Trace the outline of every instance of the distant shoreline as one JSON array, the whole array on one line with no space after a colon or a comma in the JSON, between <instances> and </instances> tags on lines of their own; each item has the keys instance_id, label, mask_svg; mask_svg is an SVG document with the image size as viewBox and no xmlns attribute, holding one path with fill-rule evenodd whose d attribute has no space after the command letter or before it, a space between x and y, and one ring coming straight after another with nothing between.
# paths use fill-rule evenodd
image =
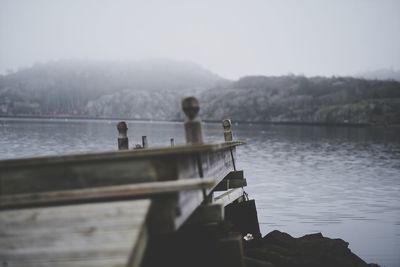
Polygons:
<instances>
[{"instance_id":1,"label":"distant shoreline","mask_svg":"<svg viewBox=\"0 0 400 267\"><path fill-rule=\"evenodd\" d=\"M392 128L396 128L400 127L400 125L393 124L387 125L382 124L360 123L338 123L316 122L308 122L286 121L236 121L236 119L233 123L253 125L253 124L260 125L274 125L313 126L339 127L354 127L358 128L377 127ZM80 120L114 120L141 121L164 122L183 122L180 120L163 120L143 119L139 119L123 117L101 117L79 116L74 116L70 115L64 116L42 116L20 115L15 116L7 115L0 115L0 119L4 118L11 119L56 119L61 120L65 119ZM211 123L219 123L222 121L215 120L211 120L203 119L204 122Z\"/></svg>"}]
</instances>

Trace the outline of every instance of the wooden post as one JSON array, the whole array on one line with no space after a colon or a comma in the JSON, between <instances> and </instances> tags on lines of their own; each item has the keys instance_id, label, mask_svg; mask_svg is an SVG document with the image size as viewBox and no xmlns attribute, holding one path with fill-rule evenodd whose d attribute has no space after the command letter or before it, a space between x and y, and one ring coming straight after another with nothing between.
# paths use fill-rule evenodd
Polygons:
<instances>
[{"instance_id":1,"label":"wooden post","mask_svg":"<svg viewBox=\"0 0 400 267\"><path fill-rule=\"evenodd\" d=\"M232 233L228 236L220 239L218 249L221 259L220 266L241 267L245 267L244 260L244 254L242 242L242 236L237 233Z\"/></svg>"},{"instance_id":2,"label":"wooden post","mask_svg":"<svg viewBox=\"0 0 400 267\"><path fill-rule=\"evenodd\" d=\"M142 148L148 148L148 143L147 136L142 136Z\"/></svg>"},{"instance_id":3,"label":"wooden post","mask_svg":"<svg viewBox=\"0 0 400 267\"><path fill-rule=\"evenodd\" d=\"M199 108L200 110L198 100L194 97L188 97L182 100L182 108L187 118L184 124L185 128L186 140L187 143L192 144L199 144L203 143L202 131L201 122L200 118L198 116Z\"/></svg>"},{"instance_id":4,"label":"wooden post","mask_svg":"<svg viewBox=\"0 0 400 267\"><path fill-rule=\"evenodd\" d=\"M222 123L224 130L224 138L225 142L232 142L233 140L233 135L231 127L231 120L229 119L224 119ZM230 149L231 155L232 160L234 169L236 172L236 167L234 153L232 149Z\"/></svg>"},{"instance_id":5,"label":"wooden post","mask_svg":"<svg viewBox=\"0 0 400 267\"><path fill-rule=\"evenodd\" d=\"M127 129L128 131L127 124L123 121L122 121L117 124L117 129L119 134L118 137L118 149L121 150L128 150L129 148L129 141L127 135Z\"/></svg>"},{"instance_id":6,"label":"wooden post","mask_svg":"<svg viewBox=\"0 0 400 267\"><path fill-rule=\"evenodd\" d=\"M172 148L173 147L175 146L175 142L174 138L170 138L170 142Z\"/></svg>"},{"instance_id":7,"label":"wooden post","mask_svg":"<svg viewBox=\"0 0 400 267\"><path fill-rule=\"evenodd\" d=\"M231 128L231 120L229 119L225 119L224 121L223 119L222 125L223 123L224 133L224 140L227 142L233 141L233 136Z\"/></svg>"}]
</instances>

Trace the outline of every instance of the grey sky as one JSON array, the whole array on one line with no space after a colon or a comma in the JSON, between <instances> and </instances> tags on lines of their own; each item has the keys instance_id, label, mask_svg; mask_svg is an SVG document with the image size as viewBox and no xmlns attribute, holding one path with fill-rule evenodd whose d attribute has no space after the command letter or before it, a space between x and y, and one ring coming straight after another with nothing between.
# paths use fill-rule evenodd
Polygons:
<instances>
[{"instance_id":1,"label":"grey sky","mask_svg":"<svg viewBox=\"0 0 400 267\"><path fill-rule=\"evenodd\" d=\"M77 58L90 59L134 60L159 57L196 62L225 77L232 78L250 74L279 75L291 72L309 75L344 75L382 68L400 69L400 0L278 0L274 1L262 0L233 1L203 0L194 1L184 0L155 1L151 0L134 1L104 0L0 0L0 72L50 60Z\"/></svg>"}]
</instances>

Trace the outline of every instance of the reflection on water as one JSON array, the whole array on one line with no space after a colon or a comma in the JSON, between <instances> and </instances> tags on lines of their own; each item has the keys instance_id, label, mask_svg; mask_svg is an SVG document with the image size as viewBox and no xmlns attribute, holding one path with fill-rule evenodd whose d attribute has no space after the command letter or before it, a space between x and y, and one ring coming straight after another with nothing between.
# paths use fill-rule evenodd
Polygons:
<instances>
[{"instance_id":1,"label":"reflection on water","mask_svg":"<svg viewBox=\"0 0 400 267\"><path fill-rule=\"evenodd\" d=\"M295 236L313 232L320 232L329 237L342 238L349 242L352 250L368 262L377 262L386 266L400 266L400 134L393 129L375 129L336 127L235 125L234 132L237 137L248 144L238 149L238 164L245 172L248 183L247 192L256 200L261 228L264 234L275 229L287 232ZM0 158L9 158L88 151L116 150L117 143L116 121L10 120L1 119L0 124ZM130 144L140 143L142 135L148 135L150 146L169 146L169 138L174 137L177 143L183 143L183 126L179 123L168 123L128 122ZM207 124L205 128L206 139L212 141L222 140L223 133L220 124Z\"/></svg>"}]
</instances>

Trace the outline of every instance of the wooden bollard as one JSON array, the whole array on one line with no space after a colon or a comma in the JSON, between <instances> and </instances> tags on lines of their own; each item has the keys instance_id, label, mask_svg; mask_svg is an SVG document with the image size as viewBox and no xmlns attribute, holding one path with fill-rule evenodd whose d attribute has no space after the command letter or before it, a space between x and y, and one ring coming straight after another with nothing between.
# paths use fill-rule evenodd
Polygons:
<instances>
[{"instance_id":1,"label":"wooden bollard","mask_svg":"<svg viewBox=\"0 0 400 267\"><path fill-rule=\"evenodd\" d=\"M199 109L199 104L198 100L194 97L188 97L182 100L182 108L186 116L186 120L184 124L185 128L186 142L190 144L199 144L203 142L201 122L200 118L198 117Z\"/></svg>"},{"instance_id":2,"label":"wooden bollard","mask_svg":"<svg viewBox=\"0 0 400 267\"><path fill-rule=\"evenodd\" d=\"M128 131L127 124L123 121L122 121L117 124L117 129L119 134L118 137L118 149L121 150L128 150L129 148L129 141L127 135L127 129Z\"/></svg>"},{"instance_id":3,"label":"wooden bollard","mask_svg":"<svg viewBox=\"0 0 400 267\"><path fill-rule=\"evenodd\" d=\"M170 142L172 148L173 147L175 146L175 142L174 138L170 138Z\"/></svg>"},{"instance_id":4,"label":"wooden bollard","mask_svg":"<svg viewBox=\"0 0 400 267\"><path fill-rule=\"evenodd\" d=\"M148 143L147 136L142 136L142 148L148 148Z\"/></svg>"},{"instance_id":5,"label":"wooden bollard","mask_svg":"<svg viewBox=\"0 0 400 267\"><path fill-rule=\"evenodd\" d=\"M231 120L229 119L224 119L222 123L224 131L224 140L227 142L233 141L233 136L231 126Z\"/></svg>"}]
</instances>

